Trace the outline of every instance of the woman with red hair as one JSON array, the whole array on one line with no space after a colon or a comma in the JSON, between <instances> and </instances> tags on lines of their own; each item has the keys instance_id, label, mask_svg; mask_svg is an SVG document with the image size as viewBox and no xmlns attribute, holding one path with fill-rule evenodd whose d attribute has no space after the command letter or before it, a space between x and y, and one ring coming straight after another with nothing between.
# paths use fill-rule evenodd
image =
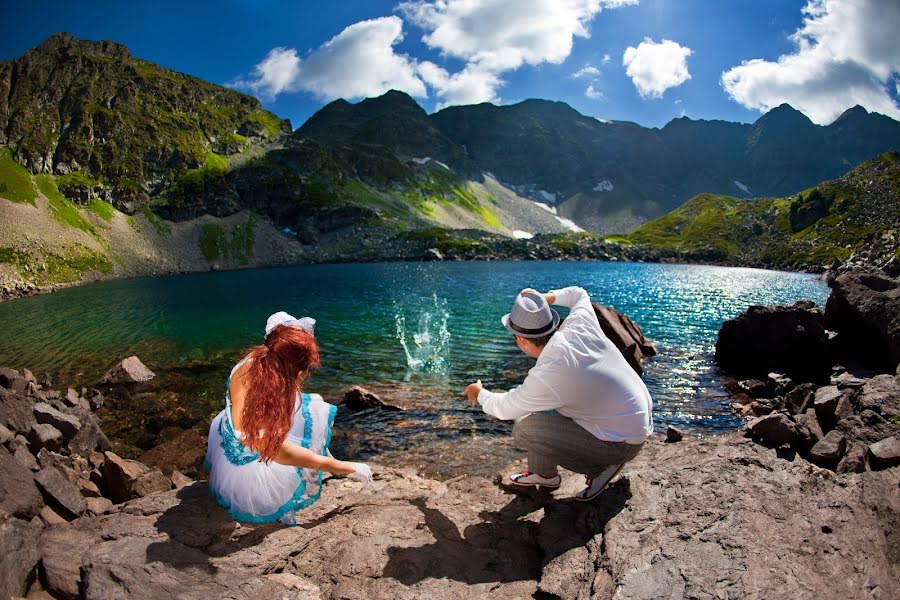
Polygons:
<instances>
[{"instance_id":1,"label":"woman with red hair","mask_svg":"<svg viewBox=\"0 0 900 600\"><path fill-rule=\"evenodd\" d=\"M307 317L297 320L282 311L268 318L264 343L252 348L233 369L227 385L225 408L213 419L210 429L206 462L211 472L209 485L212 495L237 520L253 522L272 522L280 520L295 525L295 512L309 506L320 497L323 471L348 475L367 483L372 481L371 469L365 464L336 460L328 451L336 406L326 403L319 395L302 392L303 385L314 369L319 366L319 352L313 333L314 320Z\"/></svg>"}]
</instances>

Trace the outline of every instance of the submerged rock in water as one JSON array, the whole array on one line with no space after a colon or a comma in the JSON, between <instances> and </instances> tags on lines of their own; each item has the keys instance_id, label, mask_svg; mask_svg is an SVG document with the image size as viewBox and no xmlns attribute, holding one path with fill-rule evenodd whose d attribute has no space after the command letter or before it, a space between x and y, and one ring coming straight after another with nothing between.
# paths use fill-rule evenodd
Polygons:
<instances>
[{"instance_id":1,"label":"submerged rock in water","mask_svg":"<svg viewBox=\"0 0 900 600\"><path fill-rule=\"evenodd\" d=\"M99 384L123 384L148 381L156 375L144 365L137 356L130 356L113 367L100 379Z\"/></svg>"},{"instance_id":2,"label":"submerged rock in water","mask_svg":"<svg viewBox=\"0 0 900 600\"><path fill-rule=\"evenodd\" d=\"M403 410L401 407L385 403L375 394L360 386L353 386L345 393L342 401L344 405L351 410L357 411L372 408L379 408L385 410Z\"/></svg>"}]
</instances>

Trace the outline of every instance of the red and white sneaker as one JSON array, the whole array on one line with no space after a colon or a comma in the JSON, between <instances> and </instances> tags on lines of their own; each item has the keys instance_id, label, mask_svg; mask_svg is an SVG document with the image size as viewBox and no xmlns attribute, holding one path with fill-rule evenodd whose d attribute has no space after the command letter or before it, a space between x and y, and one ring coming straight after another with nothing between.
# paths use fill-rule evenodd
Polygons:
<instances>
[{"instance_id":1,"label":"red and white sneaker","mask_svg":"<svg viewBox=\"0 0 900 600\"><path fill-rule=\"evenodd\" d=\"M594 478L586 477L586 488L574 496L576 500L583 501L590 501L597 497L611 482L622 469L625 463L620 464L614 464L607 467L601 474Z\"/></svg>"},{"instance_id":2,"label":"red and white sneaker","mask_svg":"<svg viewBox=\"0 0 900 600\"><path fill-rule=\"evenodd\" d=\"M509 476L509 480L513 485L522 486L538 486L550 488L558 488L561 483L561 477L558 472L553 476L548 478L532 472L528 470L515 474Z\"/></svg>"}]
</instances>

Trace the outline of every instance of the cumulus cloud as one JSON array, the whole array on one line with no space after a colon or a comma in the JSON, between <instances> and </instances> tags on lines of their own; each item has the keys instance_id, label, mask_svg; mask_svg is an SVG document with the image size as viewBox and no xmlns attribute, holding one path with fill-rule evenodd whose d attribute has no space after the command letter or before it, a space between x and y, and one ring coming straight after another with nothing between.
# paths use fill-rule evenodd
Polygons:
<instances>
[{"instance_id":1,"label":"cumulus cloud","mask_svg":"<svg viewBox=\"0 0 900 600\"><path fill-rule=\"evenodd\" d=\"M600 75L600 70L592 65L587 65L576 72L572 73L571 78L575 79L584 78L589 78L596 77Z\"/></svg>"},{"instance_id":2,"label":"cumulus cloud","mask_svg":"<svg viewBox=\"0 0 900 600\"><path fill-rule=\"evenodd\" d=\"M590 99L595 100L603 99L603 95L602 91L595 89L594 85L591 83L585 91L585 96Z\"/></svg>"},{"instance_id":3,"label":"cumulus cloud","mask_svg":"<svg viewBox=\"0 0 900 600\"><path fill-rule=\"evenodd\" d=\"M606 65L610 63L611 61L611 55L609 54L604 54L601 60L601 65Z\"/></svg>"},{"instance_id":4,"label":"cumulus cloud","mask_svg":"<svg viewBox=\"0 0 900 600\"><path fill-rule=\"evenodd\" d=\"M426 31L421 41L444 56L464 60L467 65L457 74L441 73L430 67L426 67L430 79L450 84L443 87L434 86L437 93L443 95L442 90L447 90L446 102L452 102L449 92L474 102L497 100L496 91L503 83L501 73L527 65L538 65L544 63L560 64L570 55L575 37L590 38L589 24L603 8L615 8L635 3L639 0L410 0L399 3L397 10L411 22Z\"/></svg>"},{"instance_id":5,"label":"cumulus cloud","mask_svg":"<svg viewBox=\"0 0 900 600\"><path fill-rule=\"evenodd\" d=\"M435 106L439 110L448 106L472 104L494 100L496 91L503 83L498 75L487 70L481 69L476 65L468 65L462 70L451 75L447 70L429 61L423 61L419 66L419 74L425 82L435 90L436 94L443 99Z\"/></svg>"},{"instance_id":6,"label":"cumulus cloud","mask_svg":"<svg viewBox=\"0 0 900 600\"><path fill-rule=\"evenodd\" d=\"M337 98L356 98L379 95L390 89L397 89L418 97L427 97L425 85L417 71L419 66L414 58L394 52L394 46L403 39L402 20L395 15L356 23L348 27L304 58L300 58L295 49L279 47L272 50L255 68L251 78L234 80L230 85L249 90L271 100L283 92L304 91L312 93L321 100L331 100Z\"/></svg>"},{"instance_id":7,"label":"cumulus cloud","mask_svg":"<svg viewBox=\"0 0 900 600\"><path fill-rule=\"evenodd\" d=\"M796 46L795 52L781 56L774 62L761 59L749 60L721 74L721 84L732 99L748 108L765 111L786 102L805 113L813 121L820 124L830 123L845 110L859 103L870 110L900 118L900 108L890 94L891 81L900 71L900 3L881 0L810 0L803 9L803 24L790 38Z\"/></svg>"},{"instance_id":8,"label":"cumulus cloud","mask_svg":"<svg viewBox=\"0 0 900 600\"><path fill-rule=\"evenodd\" d=\"M664 39L658 44L648 37L636 47L628 47L623 54L623 64L626 68L626 73L632 80L640 95L645 98L661 98L667 89L678 86L691 78L686 60L693 52L690 48L684 47L676 42Z\"/></svg>"}]
</instances>

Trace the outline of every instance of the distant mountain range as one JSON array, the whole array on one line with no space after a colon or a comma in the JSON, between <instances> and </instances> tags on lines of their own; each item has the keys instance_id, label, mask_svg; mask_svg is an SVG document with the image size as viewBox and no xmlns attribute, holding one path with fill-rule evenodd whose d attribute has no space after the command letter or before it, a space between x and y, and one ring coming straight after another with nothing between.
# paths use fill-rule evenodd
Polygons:
<instances>
[{"instance_id":1,"label":"distant mountain range","mask_svg":"<svg viewBox=\"0 0 900 600\"><path fill-rule=\"evenodd\" d=\"M584 116L563 102L528 100L511 106L478 105L451 107L429 115L405 93L394 91L353 104L339 99L322 108L297 130L262 108L255 98L140 60L118 43L81 41L67 34L56 34L18 59L0 63L0 160L1 196L34 185L13 172L21 166L80 207L99 199L128 214L147 213L174 222L210 215L224 217L248 209L271 218L273 223L310 244L331 233L380 228L389 234L424 227L474 228L509 236L559 232L579 227L599 233L625 233L703 193L745 197L786 197L847 172L851 167L884 151L900 150L900 123L857 106L823 128L785 104L751 124L675 119L660 130Z\"/></svg>"},{"instance_id":2,"label":"distant mountain range","mask_svg":"<svg viewBox=\"0 0 900 600\"><path fill-rule=\"evenodd\" d=\"M621 232L665 213L701 192L747 197L786 196L845 173L855 165L885 151L900 150L900 123L856 105L829 126L817 126L801 113L784 103L750 124L677 118L661 129L650 129L628 122L606 122L580 114L565 103L531 99L508 107L488 104L450 107L429 116L408 96L397 91L352 105L340 99L324 107L297 131L297 135L331 143L378 144L400 157L428 156L439 159L469 177L487 171L515 190L537 201L557 206L560 214L595 232Z\"/></svg>"}]
</instances>

